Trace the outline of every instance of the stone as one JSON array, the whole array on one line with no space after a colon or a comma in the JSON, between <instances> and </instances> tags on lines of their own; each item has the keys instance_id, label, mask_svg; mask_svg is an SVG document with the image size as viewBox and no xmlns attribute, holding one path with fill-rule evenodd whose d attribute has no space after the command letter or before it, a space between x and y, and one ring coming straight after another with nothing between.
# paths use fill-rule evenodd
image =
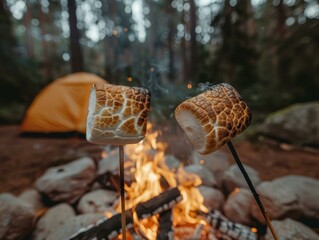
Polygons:
<instances>
[{"instance_id":1,"label":"stone","mask_svg":"<svg viewBox=\"0 0 319 240\"><path fill-rule=\"evenodd\" d=\"M92 186L91 187L90 191L99 190L99 189L103 189L103 186L98 182L94 182Z\"/></svg>"},{"instance_id":2,"label":"stone","mask_svg":"<svg viewBox=\"0 0 319 240\"><path fill-rule=\"evenodd\" d=\"M119 170L119 155L118 151L111 151L107 156L99 161L98 162L98 171L97 169L98 180L101 184L103 186L109 188L113 185L112 184L111 182L106 182L110 179L104 177L110 175L119 178L120 173ZM126 183L131 183L134 179L134 174L129 170L136 165L135 164L125 153L124 160L125 158L124 167L124 173L125 177L124 178Z\"/></svg>"},{"instance_id":3,"label":"stone","mask_svg":"<svg viewBox=\"0 0 319 240\"><path fill-rule=\"evenodd\" d=\"M272 224L280 240L319 240L319 235L311 229L305 225L301 223L288 218L282 221L278 221L276 220L272 221ZM265 240L273 240L273 238L270 231L268 229L266 236L265 235Z\"/></svg>"},{"instance_id":4,"label":"stone","mask_svg":"<svg viewBox=\"0 0 319 240\"><path fill-rule=\"evenodd\" d=\"M88 193L83 196L80 200L77 206L77 208L78 212L82 214L87 213L101 213L108 210L112 206L119 196L117 192L101 189L100 190L96 190Z\"/></svg>"},{"instance_id":5,"label":"stone","mask_svg":"<svg viewBox=\"0 0 319 240\"><path fill-rule=\"evenodd\" d=\"M193 164L202 165L204 166L213 173L216 179L217 183L217 184L220 188L223 174L229 167L230 163L228 155L224 152L220 150L219 150L207 155L202 155L195 151L193 153L192 158L192 162Z\"/></svg>"},{"instance_id":6,"label":"stone","mask_svg":"<svg viewBox=\"0 0 319 240\"><path fill-rule=\"evenodd\" d=\"M102 175L106 173L107 172L117 172L119 168L119 156L117 152L113 151L111 153L104 158L98 161L98 168L97 175Z\"/></svg>"},{"instance_id":7,"label":"stone","mask_svg":"<svg viewBox=\"0 0 319 240\"><path fill-rule=\"evenodd\" d=\"M264 135L272 137L292 143L306 145L310 145L319 146L319 102L309 102L311 103L296 104L280 110L268 116L265 121L261 129L261 131Z\"/></svg>"},{"instance_id":8,"label":"stone","mask_svg":"<svg viewBox=\"0 0 319 240\"><path fill-rule=\"evenodd\" d=\"M185 171L187 172L196 174L201 180L203 185L211 187L216 187L217 183L216 184L216 180L212 172L211 172L204 167L206 166L196 165L189 165L185 167Z\"/></svg>"},{"instance_id":9,"label":"stone","mask_svg":"<svg viewBox=\"0 0 319 240\"><path fill-rule=\"evenodd\" d=\"M31 206L27 203L11 194L7 193L2 193L4 194L0 194L0 240L11 240L22 239L28 235L33 229L36 217L35 218L35 213Z\"/></svg>"},{"instance_id":10,"label":"stone","mask_svg":"<svg viewBox=\"0 0 319 240\"><path fill-rule=\"evenodd\" d=\"M263 182L257 186L257 191L260 195L263 203L269 215L270 219L277 219L290 218L297 219L302 217L319 220L319 190L319 180L313 178L302 176L290 175L288 176L281 177L271 181ZM252 214L259 222L264 222L263 217L259 210L257 204L252 204Z\"/></svg>"},{"instance_id":11,"label":"stone","mask_svg":"<svg viewBox=\"0 0 319 240\"><path fill-rule=\"evenodd\" d=\"M210 210L222 210L225 198L223 194L220 190L211 187L203 186L199 186L198 188L204 199L204 205Z\"/></svg>"},{"instance_id":12,"label":"stone","mask_svg":"<svg viewBox=\"0 0 319 240\"><path fill-rule=\"evenodd\" d=\"M159 166L163 168L167 167L170 170L176 172L179 166L180 166L180 162L175 156L168 154L166 156L165 154L163 161L161 161L159 162Z\"/></svg>"},{"instance_id":13,"label":"stone","mask_svg":"<svg viewBox=\"0 0 319 240\"><path fill-rule=\"evenodd\" d=\"M67 164L55 167L50 168L36 181L35 186L38 191L46 195L51 201L58 202L66 202L72 204L78 200L90 187L90 183L91 184L95 178L95 166L94 161L88 157L84 157Z\"/></svg>"},{"instance_id":14,"label":"stone","mask_svg":"<svg viewBox=\"0 0 319 240\"><path fill-rule=\"evenodd\" d=\"M222 179L222 187L225 192L228 193L232 192L235 188L249 188L247 183L242 173L237 165L232 165L225 171L223 176ZM243 164L244 167L252 182L255 188L261 181L258 172L250 166Z\"/></svg>"},{"instance_id":15,"label":"stone","mask_svg":"<svg viewBox=\"0 0 319 240\"><path fill-rule=\"evenodd\" d=\"M39 213L43 211L46 207L42 201L42 197L41 195L37 190L33 189L28 189L24 191L19 195L19 197L20 199L29 204L34 211Z\"/></svg>"},{"instance_id":16,"label":"stone","mask_svg":"<svg viewBox=\"0 0 319 240\"><path fill-rule=\"evenodd\" d=\"M61 226L68 221L68 219L73 217L76 215L74 209L69 205L65 203L61 203L51 208L40 218L38 222L35 230L33 234L33 240L45 240L49 235L55 231L55 229Z\"/></svg>"},{"instance_id":17,"label":"stone","mask_svg":"<svg viewBox=\"0 0 319 240\"><path fill-rule=\"evenodd\" d=\"M238 223L245 225L252 225L253 219L252 221L251 206L253 204L254 200L252 193L248 189L242 188L236 188L228 197L225 204L223 209L224 211L225 216L232 221Z\"/></svg>"},{"instance_id":18,"label":"stone","mask_svg":"<svg viewBox=\"0 0 319 240\"><path fill-rule=\"evenodd\" d=\"M68 220L64 222L64 224L56 228L46 239L47 240L58 240L67 239L71 236L76 233L82 228L87 227L92 224L93 224L102 219L106 219L106 217L102 214L94 213L96 214L87 214L79 215L74 217L68 218Z\"/></svg>"}]
</instances>

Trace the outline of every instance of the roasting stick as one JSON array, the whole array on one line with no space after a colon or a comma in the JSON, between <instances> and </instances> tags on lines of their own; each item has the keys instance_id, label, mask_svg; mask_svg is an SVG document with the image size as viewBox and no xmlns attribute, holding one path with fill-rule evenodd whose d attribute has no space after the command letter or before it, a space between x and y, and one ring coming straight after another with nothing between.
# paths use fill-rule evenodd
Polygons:
<instances>
[{"instance_id":1,"label":"roasting stick","mask_svg":"<svg viewBox=\"0 0 319 240\"><path fill-rule=\"evenodd\" d=\"M119 145L119 150L120 176L120 189L121 207L121 213L122 231L122 239L126 240L126 222L125 203L125 195L124 176L124 145Z\"/></svg>"},{"instance_id":2,"label":"roasting stick","mask_svg":"<svg viewBox=\"0 0 319 240\"><path fill-rule=\"evenodd\" d=\"M249 176L246 171L236 151L231 141L230 140L227 144L236 162L246 181L254 197L256 202L260 209L268 227L270 230L275 240L278 240L278 237L274 229L266 211L259 197L259 195L255 189L251 181Z\"/></svg>"},{"instance_id":3,"label":"roasting stick","mask_svg":"<svg viewBox=\"0 0 319 240\"><path fill-rule=\"evenodd\" d=\"M202 93L181 103L175 110L175 116L177 121L185 132L189 140L193 145L195 150L203 155L209 154L215 151L226 143L227 143L235 159L249 186L258 205L275 240L278 239L267 214L259 198L257 193L252 184L231 142L231 139L245 130L249 125L251 121L251 114L249 108L240 95L232 86L226 83L222 83L210 87Z\"/></svg>"},{"instance_id":4,"label":"roasting stick","mask_svg":"<svg viewBox=\"0 0 319 240\"><path fill-rule=\"evenodd\" d=\"M150 93L144 88L122 86L120 85L114 85L107 83L95 83L92 87L89 100L89 109L87 118L86 137L89 142L96 144L106 144L119 146L120 183L121 212L122 234L122 239L126 240L126 224L125 201L124 174L124 145L129 144L135 144L141 141L144 137L146 133L147 119L150 108Z\"/></svg>"}]
</instances>

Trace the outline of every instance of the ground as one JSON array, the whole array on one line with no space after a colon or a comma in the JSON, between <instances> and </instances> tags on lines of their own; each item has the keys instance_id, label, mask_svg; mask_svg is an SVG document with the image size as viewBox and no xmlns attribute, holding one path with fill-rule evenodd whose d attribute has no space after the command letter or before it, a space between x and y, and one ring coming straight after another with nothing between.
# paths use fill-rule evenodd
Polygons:
<instances>
[{"instance_id":1,"label":"ground","mask_svg":"<svg viewBox=\"0 0 319 240\"><path fill-rule=\"evenodd\" d=\"M80 138L24 138L19 136L19 126L0 126L0 192L9 192L18 194L25 189L32 186L34 182L48 167L62 164L68 162L81 156L90 155L96 160L99 159L103 147L91 144ZM283 144L279 145L269 141L253 140L243 140L234 142L239 155L244 163L249 164L259 172L263 180L270 180L281 176L293 174L302 175L312 177L319 179L319 150L313 149L300 149ZM168 151L183 160L185 160L190 152L190 146L184 138L181 132L168 137L169 131L166 130L161 138L167 141L169 146ZM222 149L229 152L226 148Z\"/></svg>"}]
</instances>

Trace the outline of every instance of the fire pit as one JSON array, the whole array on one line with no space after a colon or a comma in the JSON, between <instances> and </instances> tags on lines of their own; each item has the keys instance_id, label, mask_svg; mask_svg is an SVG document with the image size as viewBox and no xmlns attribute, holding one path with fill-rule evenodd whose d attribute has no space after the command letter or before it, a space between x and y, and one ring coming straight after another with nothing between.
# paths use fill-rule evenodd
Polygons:
<instances>
[{"instance_id":1,"label":"fire pit","mask_svg":"<svg viewBox=\"0 0 319 240\"><path fill-rule=\"evenodd\" d=\"M125 170L126 174L132 176L131 180L126 182L125 188L126 194L126 226L128 231L127 236L128 239L250 239L252 240L257 239L257 229L245 226L232 222L226 218L219 212L213 209L209 210L204 204L204 199L198 188L202 182L200 178L196 175L185 171L182 164L175 168L169 169L165 161L165 155L166 143L156 141L161 131L152 131L152 125L148 124L148 133L143 141L135 145L128 145L125 150L126 157ZM111 211L103 212L108 218L99 220L94 224L81 229L70 237L69 240L82 239L102 239L106 238L111 239L117 238L121 239L121 218L120 213L114 215ZM119 173L115 171L107 173L108 177L104 175L100 175L98 179L103 186L112 186L117 189L116 181L111 180ZM116 204L115 209L120 212L120 204ZM109 153L104 151L102 156L107 157Z\"/></svg>"}]
</instances>

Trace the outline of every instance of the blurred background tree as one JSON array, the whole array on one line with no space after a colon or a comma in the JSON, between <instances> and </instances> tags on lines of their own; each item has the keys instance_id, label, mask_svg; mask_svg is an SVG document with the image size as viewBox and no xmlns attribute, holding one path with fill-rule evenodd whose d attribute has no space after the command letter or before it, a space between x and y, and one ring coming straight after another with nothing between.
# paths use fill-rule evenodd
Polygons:
<instances>
[{"instance_id":1,"label":"blurred background tree","mask_svg":"<svg viewBox=\"0 0 319 240\"><path fill-rule=\"evenodd\" d=\"M281 107L297 102L319 100L319 4L317 0L275 0L271 1L259 0L224 0L71 0L0 0L0 122L18 122L27 106L39 90L56 78L75 71L88 71L104 77L107 81L120 84L144 86L151 90L155 104L154 111L162 118L169 117L176 104L212 83L228 82L237 87L257 115L257 120L262 118L268 113Z\"/></svg>"}]
</instances>

